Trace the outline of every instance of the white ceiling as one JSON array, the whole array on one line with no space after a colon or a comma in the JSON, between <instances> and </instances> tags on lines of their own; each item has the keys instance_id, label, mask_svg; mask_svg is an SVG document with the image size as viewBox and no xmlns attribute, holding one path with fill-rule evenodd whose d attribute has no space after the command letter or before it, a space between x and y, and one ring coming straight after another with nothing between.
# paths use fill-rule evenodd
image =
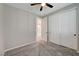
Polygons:
<instances>
[{"instance_id":1,"label":"white ceiling","mask_svg":"<svg viewBox=\"0 0 79 59\"><path fill-rule=\"evenodd\" d=\"M55 7L51 8L45 6L41 12L40 9L40 5L32 6L30 6L30 3L8 3L6 4L14 7L19 8L26 11L31 12L39 16L44 16L54 12L55 11L56 11L62 8L71 4L72 3L49 3Z\"/></svg>"}]
</instances>

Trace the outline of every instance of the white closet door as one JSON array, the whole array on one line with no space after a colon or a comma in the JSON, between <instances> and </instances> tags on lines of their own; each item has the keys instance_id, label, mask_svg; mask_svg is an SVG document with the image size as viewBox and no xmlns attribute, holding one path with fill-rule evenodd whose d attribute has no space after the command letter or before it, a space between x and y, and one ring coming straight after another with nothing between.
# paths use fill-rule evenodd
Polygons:
<instances>
[{"instance_id":1,"label":"white closet door","mask_svg":"<svg viewBox=\"0 0 79 59\"><path fill-rule=\"evenodd\" d=\"M76 10L75 9L72 9L62 12L60 16L61 20L61 45L66 46L70 48L77 49L77 40L76 36L74 36L76 33Z\"/></svg>"},{"instance_id":2,"label":"white closet door","mask_svg":"<svg viewBox=\"0 0 79 59\"><path fill-rule=\"evenodd\" d=\"M77 40L76 36L73 35L76 34L76 10L74 9L69 9L71 10L66 10L55 14L50 16L49 17L49 37L50 41L51 41L57 44L65 46L70 48L77 49Z\"/></svg>"}]
</instances>

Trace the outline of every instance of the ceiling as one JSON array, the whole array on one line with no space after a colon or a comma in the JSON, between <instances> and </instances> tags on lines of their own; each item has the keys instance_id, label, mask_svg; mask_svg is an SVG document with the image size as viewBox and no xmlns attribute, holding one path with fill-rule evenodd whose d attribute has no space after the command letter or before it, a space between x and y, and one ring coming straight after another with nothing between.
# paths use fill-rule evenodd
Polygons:
<instances>
[{"instance_id":1,"label":"ceiling","mask_svg":"<svg viewBox=\"0 0 79 59\"><path fill-rule=\"evenodd\" d=\"M30 6L30 3L7 3L7 5L9 5L13 7L19 8L26 11L30 12L42 17L54 12L62 8L71 4L72 3L49 3L55 7L51 8L45 6L41 12L40 10L40 6L42 5Z\"/></svg>"}]
</instances>

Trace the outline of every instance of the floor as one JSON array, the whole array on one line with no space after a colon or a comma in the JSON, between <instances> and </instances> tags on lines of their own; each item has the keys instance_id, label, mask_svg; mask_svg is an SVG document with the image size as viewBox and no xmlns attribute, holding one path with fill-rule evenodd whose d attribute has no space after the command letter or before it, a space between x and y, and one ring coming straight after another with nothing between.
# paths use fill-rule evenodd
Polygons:
<instances>
[{"instance_id":1,"label":"floor","mask_svg":"<svg viewBox=\"0 0 79 59\"><path fill-rule=\"evenodd\" d=\"M79 53L76 53L76 51L72 49L58 45L51 42L45 43L47 42L43 42L41 43L36 43L30 44L26 46L21 47L16 49L5 52L5 56L79 56Z\"/></svg>"}]
</instances>

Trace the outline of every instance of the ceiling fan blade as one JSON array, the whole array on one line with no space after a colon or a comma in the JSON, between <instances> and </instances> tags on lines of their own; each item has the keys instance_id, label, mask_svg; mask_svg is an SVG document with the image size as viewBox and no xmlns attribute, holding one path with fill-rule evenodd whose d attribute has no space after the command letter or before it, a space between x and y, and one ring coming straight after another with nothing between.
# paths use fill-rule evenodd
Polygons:
<instances>
[{"instance_id":1,"label":"ceiling fan blade","mask_svg":"<svg viewBox=\"0 0 79 59\"><path fill-rule=\"evenodd\" d=\"M31 6L37 5L42 3L32 3Z\"/></svg>"},{"instance_id":2,"label":"ceiling fan blade","mask_svg":"<svg viewBox=\"0 0 79 59\"><path fill-rule=\"evenodd\" d=\"M42 11L43 7L44 6L41 6L40 11Z\"/></svg>"},{"instance_id":3,"label":"ceiling fan blade","mask_svg":"<svg viewBox=\"0 0 79 59\"><path fill-rule=\"evenodd\" d=\"M46 2L46 6L50 7L51 9L53 6L47 3Z\"/></svg>"}]
</instances>

